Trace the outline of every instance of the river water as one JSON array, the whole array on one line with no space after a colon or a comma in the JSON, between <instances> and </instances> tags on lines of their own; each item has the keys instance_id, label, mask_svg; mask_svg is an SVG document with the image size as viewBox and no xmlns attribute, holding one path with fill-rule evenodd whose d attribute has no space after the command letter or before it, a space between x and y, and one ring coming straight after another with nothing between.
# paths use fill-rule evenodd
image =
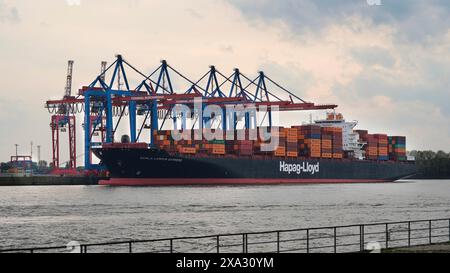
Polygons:
<instances>
[{"instance_id":1,"label":"river water","mask_svg":"<svg viewBox=\"0 0 450 273\"><path fill-rule=\"evenodd\" d=\"M120 187L98 186L30 186L0 187L0 248L58 245L63 245L72 240L86 243L110 241L125 239L148 239L169 237L272 230L392 221L441 218L450 218L450 180L418 180L379 184L336 184L302 185L170 187Z\"/></svg>"}]
</instances>

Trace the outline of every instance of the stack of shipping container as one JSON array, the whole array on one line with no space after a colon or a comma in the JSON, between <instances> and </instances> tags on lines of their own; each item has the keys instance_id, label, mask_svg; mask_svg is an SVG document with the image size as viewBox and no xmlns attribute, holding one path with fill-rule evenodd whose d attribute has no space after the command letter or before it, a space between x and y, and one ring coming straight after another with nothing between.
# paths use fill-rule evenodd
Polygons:
<instances>
[{"instance_id":1,"label":"stack of shipping container","mask_svg":"<svg viewBox=\"0 0 450 273\"><path fill-rule=\"evenodd\" d=\"M366 159L373 160L377 160L378 158L378 140L372 134L368 134L366 140L367 144L365 149L366 153Z\"/></svg>"},{"instance_id":2,"label":"stack of shipping container","mask_svg":"<svg viewBox=\"0 0 450 273\"><path fill-rule=\"evenodd\" d=\"M333 158L339 159L343 158L343 135L342 128L332 128L333 130Z\"/></svg>"},{"instance_id":3,"label":"stack of shipping container","mask_svg":"<svg viewBox=\"0 0 450 273\"><path fill-rule=\"evenodd\" d=\"M220 155L224 155L225 153L225 140L212 140L207 143L210 144L210 150L212 154Z\"/></svg>"},{"instance_id":4,"label":"stack of shipping container","mask_svg":"<svg viewBox=\"0 0 450 273\"><path fill-rule=\"evenodd\" d=\"M321 157L324 158L333 158L333 129L335 128L329 127L323 127L321 133Z\"/></svg>"},{"instance_id":5,"label":"stack of shipping container","mask_svg":"<svg viewBox=\"0 0 450 273\"><path fill-rule=\"evenodd\" d=\"M316 158L321 158L321 127L316 125L305 125L303 126L296 126L300 134L304 136L303 140L300 144L300 155L305 157Z\"/></svg>"},{"instance_id":6,"label":"stack of shipping container","mask_svg":"<svg viewBox=\"0 0 450 273\"><path fill-rule=\"evenodd\" d=\"M368 130L355 130L359 135L360 140L366 143L365 148L365 158L369 160L382 160L380 161L392 160L397 161L402 160L406 160L406 136L388 136L385 134L368 134Z\"/></svg>"},{"instance_id":7,"label":"stack of shipping container","mask_svg":"<svg viewBox=\"0 0 450 273\"><path fill-rule=\"evenodd\" d=\"M406 154L406 137L402 136L390 136L388 139L388 147L389 159L392 160L399 161L403 161L407 159Z\"/></svg>"},{"instance_id":8,"label":"stack of shipping container","mask_svg":"<svg viewBox=\"0 0 450 273\"><path fill-rule=\"evenodd\" d=\"M234 151L237 151L239 156L246 156L253 155L253 141L251 140L238 140L235 142L236 148L235 146Z\"/></svg>"},{"instance_id":9,"label":"stack of shipping container","mask_svg":"<svg viewBox=\"0 0 450 273\"><path fill-rule=\"evenodd\" d=\"M366 142L367 138L368 132L367 130L355 130L353 131L359 134L359 137L360 141L365 142Z\"/></svg>"},{"instance_id":10,"label":"stack of shipping container","mask_svg":"<svg viewBox=\"0 0 450 273\"><path fill-rule=\"evenodd\" d=\"M286 155L286 131L281 127L277 127L276 130L272 130L271 133L272 137L278 137L278 146L275 151L274 154L275 156L280 157L285 157Z\"/></svg>"},{"instance_id":11,"label":"stack of shipping container","mask_svg":"<svg viewBox=\"0 0 450 273\"><path fill-rule=\"evenodd\" d=\"M364 147L365 153L365 158L369 160L377 160L378 158L378 142L376 138L372 134L368 134L368 130L354 130L359 134L359 138L362 142L366 143Z\"/></svg>"},{"instance_id":12,"label":"stack of shipping container","mask_svg":"<svg viewBox=\"0 0 450 273\"><path fill-rule=\"evenodd\" d=\"M291 157L298 157L298 129L296 128L284 128L282 129L286 131L286 156Z\"/></svg>"},{"instance_id":13,"label":"stack of shipping container","mask_svg":"<svg viewBox=\"0 0 450 273\"><path fill-rule=\"evenodd\" d=\"M375 134L374 136L377 141L377 152L378 160L389 160L388 153L388 136L384 134Z\"/></svg>"},{"instance_id":14,"label":"stack of shipping container","mask_svg":"<svg viewBox=\"0 0 450 273\"><path fill-rule=\"evenodd\" d=\"M159 148L165 150L169 152L174 152L173 142L171 139L171 135L170 131L166 130L162 130L164 131L155 131L153 132L155 141L155 143L158 147Z\"/></svg>"},{"instance_id":15,"label":"stack of shipping container","mask_svg":"<svg viewBox=\"0 0 450 273\"><path fill-rule=\"evenodd\" d=\"M277 127L267 127L263 130L268 133L268 136L261 136L255 140L251 140L252 134L257 135L257 130L240 129L234 131L234 139L226 140L227 136L223 130L211 130L216 135L222 136L223 140L206 140L203 136L201 140L195 140L195 136L201 135L199 130L188 130L184 132L185 136L190 137L192 140L173 140L171 136L172 130L163 130L154 132L155 142L155 146L170 153L177 153L189 155L202 154L219 156L224 155L247 156L258 155L295 158L299 156L309 158L315 158L340 159L344 157L343 144L343 135L342 128L332 127L322 127L318 125L302 125L289 128ZM365 159L370 160L406 160L406 149L405 151L406 139L404 136L388 136L384 134L369 134L367 130L355 130L359 135L360 141L364 142ZM269 136L278 138L278 147L273 151L262 151L261 146Z\"/></svg>"}]
</instances>

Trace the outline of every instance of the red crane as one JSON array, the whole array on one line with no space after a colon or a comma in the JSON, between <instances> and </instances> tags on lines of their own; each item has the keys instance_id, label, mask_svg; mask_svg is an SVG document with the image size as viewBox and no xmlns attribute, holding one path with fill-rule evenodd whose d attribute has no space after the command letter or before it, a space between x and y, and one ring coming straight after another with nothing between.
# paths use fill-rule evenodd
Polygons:
<instances>
[{"instance_id":1,"label":"red crane","mask_svg":"<svg viewBox=\"0 0 450 273\"><path fill-rule=\"evenodd\" d=\"M58 104L57 114L51 116L51 121L50 125L52 132L52 157L53 169L51 173L63 175L68 174L72 175L77 174L76 167L76 118L74 114L71 110L73 106L69 103ZM68 129L69 147L69 159L66 166L62 167L60 166L66 162L60 162L60 132L66 132ZM68 66L65 90L63 99L66 100L74 99L71 93L73 65L74 61L70 60L68 62Z\"/></svg>"}]
</instances>

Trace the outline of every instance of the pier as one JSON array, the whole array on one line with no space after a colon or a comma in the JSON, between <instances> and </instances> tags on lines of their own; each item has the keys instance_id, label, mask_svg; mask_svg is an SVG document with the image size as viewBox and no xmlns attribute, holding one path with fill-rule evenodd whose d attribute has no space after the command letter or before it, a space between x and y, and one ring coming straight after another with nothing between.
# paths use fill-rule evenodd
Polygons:
<instances>
[{"instance_id":1,"label":"pier","mask_svg":"<svg viewBox=\"0 0 450 273\"><path fill-rule=\"evenodd\" d=\"M30 176L0 176L0 186L36 186L41 185L39 186L72 185L97 185L100 178L95 176L71 176L43 175L34 175Z\"/></svg>"}]
</instances>

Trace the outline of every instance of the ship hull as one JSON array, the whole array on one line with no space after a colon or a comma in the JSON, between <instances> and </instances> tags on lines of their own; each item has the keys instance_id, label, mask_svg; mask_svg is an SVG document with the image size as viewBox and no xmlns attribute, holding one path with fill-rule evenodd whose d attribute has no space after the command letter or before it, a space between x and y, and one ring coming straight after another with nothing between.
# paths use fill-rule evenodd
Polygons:
<instances>
[{"instance_id":1,"label":"ship hull","mask_svg":"<svg viewBox=\"0 0 450 273\"><path fill-rule=\"evenodd\" d=\"M271 184L327 183L370 183L391 182L412 175L416 172L415 164L410 162L392 162L334 159L288 158L266 157L199 156L171 155L162 150L150 149L137 149L109 148L107 149L95 149L95 153L102 161L110 173L110 180L101 180L99 184L110 185L140 186L151 185L155 186L168 185L192 185Z\"/></svg>"}]
</instances>

